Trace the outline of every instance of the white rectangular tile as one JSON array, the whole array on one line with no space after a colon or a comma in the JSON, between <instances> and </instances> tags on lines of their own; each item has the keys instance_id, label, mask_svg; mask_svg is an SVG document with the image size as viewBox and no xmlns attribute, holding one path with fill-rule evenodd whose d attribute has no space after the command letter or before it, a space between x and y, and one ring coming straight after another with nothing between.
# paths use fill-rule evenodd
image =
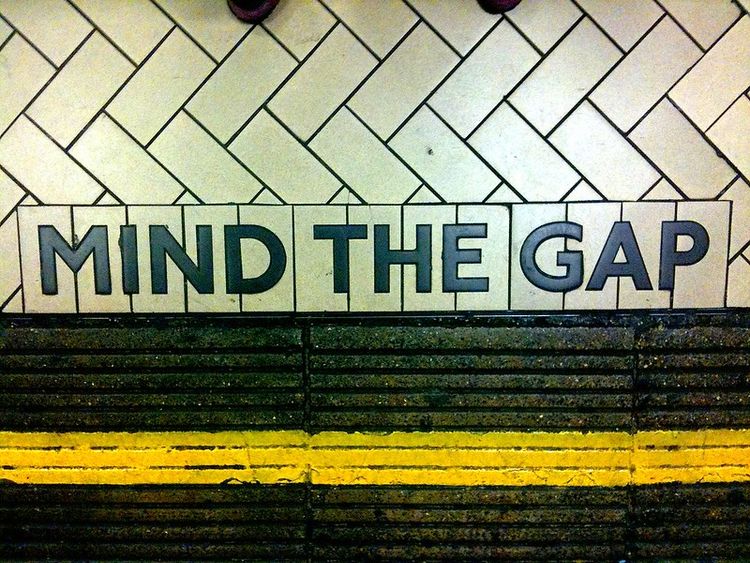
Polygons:
<instances>
[{"instance_id":1,"label":"white rectangular tile","mask_svg":"<svg viewBox=\"0 0 750 563\"><path fill-rule=\"evenodd\" d=\"M349 103L349 107L358 115L383 139L387 139L408 116L431 92L458 62L458 57L438 36L423 23L418 25L397 49L390 55L364 84Z\"/></svg>"},{"instance_id":2,"label":"white rectangular tile","mask_svg":"<svg viewBox=\"0 0 750 563\"><path fill-rule=\"evenodd\" d=\"M455 293L443 290L443 225L456 224L456 206L442 205L439 206L403 206L402 234L403 250L412 250L420 248L417 238L418 234L417 230L419 226L429 226L431 233L431 255L430 292L419 292L418 283L418 271L415 265L402 265L403 279L403 311L455 311ZM395 245L391 244L391 248L396 249Z\"/></svg>"},{"instance_id":3,"label":"white rectangular tile","mask_svg":"<svg viewBox=\"0 0 750 563\"><path fill-rule=\"evenodd\" d=\"M437 31L443 37L460 53L464 55L490 30L501 16L487 13L475 5L465 5L460 8L453 2L438 0L412 0L411 4Z\"/></svg>"},{"instance_id":4,"label":"white rectangular tile","mask_svg":"<svg viewBox=\"0 0 750 563\"><path fill-rule=\"evenodd\" d=\"M26 193L9 177L0 169L0 222L9 215L13 208L17 206L22 199L26 196Z\"/></svg>"},{"instance_id":5,"label":"white rectangular tile","mask_svg":"<svg viewBox=\"0 0 750 563\"><path fill-rule=\"evenodd\" d=\"M745 91L750 83L750 64L746 64L750 57L750 16L746 15L733 26L725 35L670 92L670 96L698 127L705 130Z\"/></svg>"},{"instance_id":6,"label":"white rectangular tile","mask_svg":"<svg viewBox=\"0 0 750 563\"><path fill-rule=\"evenodd\" d=\"M564 298L564 309L569 310L588 310L592 309L611 310L617 308L618 285L618 279L614 277L607 278L602 289L588 289L588 284L591 279L614 224L620 220L621 210L621 203L572 203L567 206L567 221L582 225L582 238L581 242L571 239L566 239L565 246L566 251L581 252L583 257L583 283L579 288L566 292Z\"/></svg>"},{"instance_id":7,"label":"white rectangular tile","mask_svg":"<svg viewBox=\"0 0 750 563\"><path fill-rule=\"evenodd\" d=\"M336 23L336 18L317 0L308 0L303 2L289 3L281 3L269 16L264 22L264 27L289 49L298 59L302 59L312 51L324 36Z\"/></svg>"},{"instance_id":8,"label":"white rectangular tile","mask_svg":"<svg viewBox=\"0 0 750 563\"><path fill-rule=\"evenodd\" d=\"M66 64L29 108L28 115L63 146L67 147L130 75L134 69L133 65L124 57L99 33L94 33Z\"/></svg>"},{"instance_id":9,"label":"white rectangular tile","mask_svg":"<svg viewBox=\"0 0 750 563\"><path fill-rule=\"evenodd\" d=\"M579 0L579 5L591 17L626 51L630 50L633 46L659 18L663 12L653 0L628 0L617 2L609 0Z\"/></svg>"},{"instance_id":10,"label":"white rectangular tile","mask_svg":"<svg viewBox=\"0 0 750 563\"><path fill-rule=\"evenodd\" d=\"M183 210L183 221L185 248L189 256L198 264L198 233L197 228L206 226L211 227L211 246L213 253L213 291L209 293L200 293L191 283L187 282L187 312L230 313L239 313L241 306L241 297L237 294L227 293L226 259L225 254L225 225L238 225L238 210L236 205L207 205L205 206L185 206Z\"/></svg>"},{"instance_id":11,"label":"white rectangular tile","mask_svg":"<svg viewBox=\"0 0 750 563\"><path fill-rule=\"evenodd\" d=\"M429 185L449 203L483 201L500 182L496 174L485 165L433 112L429 107L422 107L391 140L389 144Z\"/></svg>"},{"instance_id":12,"label":"white rectangular tile","mask_svg":"<svg viewBox=\"0 0 750 563\"><path fill-rule=\"evenodd\" d=\"M248 25L235 17L223 2L216 2L212 0L157 0L158 4L199 44L218 60L222 59L248 31Z\"/></svg>"},{"instance_id":13,"label":"white rectangular tile","mask_svg":"<svg viewBox=\"0 0 750 563\"><path fill-rule=\"evenodd\" d=\"M12 27L8 25L5 21L0 19L0 44L4 43L13 32L14 31Z\"/></svg>"},{"instance_id":14,"label":"white rectangular tile","mask_svg":"<svg viewBox=\"0 0 750 563\"><path fill-rule=\"evenodd\" d=\"M750 99L742 95L730 108L708 131L708 136L722 152L728 160L732 162L746 178L750 178Z\"/></svg>"},{"instance_id":15,"label":"white rectangular tile","mask_svg":"<svg viewBox=\"0 0 750 563\"><path fill-rule=\"evenodd\" d=\"M728 272L727 307L741 307L746 308L750 307L750 262L742 256L738 256L729 266Z\"/></svg>"},{"instance_id":16,"label":"white rectangular tile","mask_svg":"<svg viewBox=\"0 0 750 563\"><path fill-rule=\"evenodd\" d=\"M83 204L92 203L103 191L100 185L93 179L61 149L30 121L25 117L21 117L14 124L0 139L0 164L44 204L53 204L74 203Z\"/></svg>"},{"instance_id":17,"label":"white rectangular tile","mask_svg":"<svg viewBox=\"0 0 750 563\"><path fill-rule=\"evenodd\" d=\"M30 207L19 207L18 213L20 244L21 269L23 282L25 313L77 313L75 280L75 276L71 269L66 266L55 253L56 286L49 288L55 293L45 294L42 287L39 226L52 225L67 244L73 246L73 238L71 208L67 206L34 206Z\"/></svg>"},{"instance_id":18,"label":"white rectangular tile","mask_svg":"<svg viewBox=\"0 0 750 563\"><path fill-rule=\"evenodd\" d=\"M621 55L615 46L588 20L584 19L574 29L541 63L510 97L511 103L543 134L549 133L560 121L617 62Z\"/></svg>"},{"instance_id":19,"label":"white rectangular tile","mask_svg":"<svg viewBox=\"0 0 750 563\"><path fill-rule=\"evenodd\" d=\"M0 253L3 257L2 275L0 275L0 304L4 303L21 284L21 275L18 232L18 223L16 213L12 213L0 226Z\"/></svg>"},{"instance_id":20,"label":"white rectangular tile","mask_svg":"<svg viewBox=\"0 0 750 563\"><path fill-rule=\"evenodd\" d=\"M243 41L200 89L187 105L188 111L193 115L222 142L228 141L235 132L239 130L246 121L278 86L296 67L296 61L261 27L256 27ZM252 88L248 87L245 77L252 77Z\"/></svg>"},{"instance_id":21,"label":"white rectangular tile","mask_svg":"<svg viewBox=\"0 0 750 563\"><path fill-rule=\"evenodd\" d=\"M55 69L40 55L19 35L14 35L0 51L0 132L4 131L33 98L42 90L49 79L53 76Z\"/></svg>"},{"instance_id":22,"label":"white rectangular tile","mask_svg":"<svg viewBox=\"0 0 750 563\"><path fill-rule=\"evenodd\" d=\"M737 5L730 0L661 0L662 5L691 35L704 49L708 49L721 35L740 16L740 11Z\"/></svg>"},{"instance_id":23,"label":"white rectangular tile","mask_svg":"<svg viewBox=\"0 0 750 563\"><path fill-rule=\"evenodd\" d=\"M630 139L653 160L656 165L687 195L692 198L713 198L729 184L735 173L727 163L680 112L668 100L664 100L646 116L630 135Z\"/></svg>"},{"instance_id":24,"label":"white rectangular tile","mask_svg":"<svg viewBox=\"0 0 750 563\"><path fill-rule=\"evenodd\" d=\"M725 307L726 272L728 248L728 231L730 211L730 202L677 202L677 220L695 221L704 227L708 235L709 245L708 252L697 264L686 266L677 266L674 277L673 308L683 308ZM691 246L689 241L680 240L688 237L678 237L677 251L687 251Z\"/></svg>"},{"instance_id":25,"label":"white rectangular tile","mask_svg":"<svg viewBox=\"0 0 750 563\"><path fill-rule=\"evenodd\" d=\"M265 111L261 111L245 128L229 147L231 151L288 203L326 203L342 184L303 146L296 141L276 120Z\"/></svg>"},{"instance_id":26,"label":"white rectangular tile","mask_svg":"<svg viewBox=\"0 0 750 563\"><path fill-rule=\"evenodd\" d=\"M18 29L57 66L61 65L83 40L93 27L65 0L44 0L44 2L9 0L0 0L0 12L12 25Z\"/></svg>"},{"instance_id":27,"label":"white rectangular tile","mask_svg":"<svg viewBox=\"0 0 750 563\"><path fill-rule=\"evenodd\" d=\"M1 312L7 314L24 314L23 305L23 291L19 290L4 306Z\"/></svg>"},{"instance_id":28,"label":"white rectangular tile","mask_svg":"<svg viewBox=\"0 0 750 563\"><path fill-rule=\"evenodd\" d=\"M86 131L71 149L70 153L107 186L119 199L128 204L172 204L183 189L157 162L106 115L102 114Z\"/></svg>"},{"instance_id":29,"label":"white rectangular tile","mask_svg":"<svg viewBox=\"0 0 750 563\"><path fill-rule=\"evenodd\" d=\"M309 147L323 160L368 203L403 203L422 183L403 163L346 108L342 108L310 142Z\"/></svg>"},{"instance_id":30,"label":"white rectangular tile","mask_svg":"<svg viewBox=\"0 0 750 563\"><path fill-rule=\"evenodd\" d=\"M378 62L344 26L339 25L325 39L268 104L269 109L283 121L297 135L306 142L313 134L363 80Z\"/></svg>"},{"instance_id":31,"label":"white rectangular tile","mask_svg":"<svg viewBox=\"0 0 750 563\"><path fill-rule=\"evenodd\" d=\"M528 236L538 228L546 224L565 221L566 209L565 204L520 204L511 206L511 266L510 309L515 310L561 310L563 305L563 293L546 291L532 284L524 273L521 266L521 250ZM539 269L548 276L566 276L566 269L557 265L558 253L565 251L564 239L558 237L541 244L535 254L535 261Z\"/></svg>"},{"instance_id":32,"label":"white rectangular tile","mask_svg":"<svg viewBox=\"0 0 750 563\"><path fill-rule=\"evenodd\" d=\"M147 144L201 83L214 67L212 62L180 29L175 29L146 62L133 76L107 107L108 112L132 134L139 142ZM163 79L169 77L168 82Z\"/></svg>"},{"instance_id":33,"label":"white rectangular tile","mask_svg":"<svg viewBox=\"0 0 750 563\"><path fill-rule=\"evenodd\" d=\"M519 192L529 201L558 201L569 190L573 187L580 177L562 158L517 115L509 105L503 103L469 139L469 143Z\"/></svg>"},{"instance_id":34,"label":"white rectangular tile","mask_svg":"<svg viewBox=\"0 0 750 563\"><path fill-rule=\"evenodd\" d=\"M738 178L726 192L720 197L723 200L732 202L731 234L730 243L730 256L733 256L737 253L750 241L750 186L742 178Z\"/></svg>"},{"instance_id":35,"label":"white rectangular tile","mask_svg":"<svg viewBox=\"0 0 750 563\"><path fill-rule=\"evenodd\" d=\"M627 141L620 133L607 122L597 110L586 101L568 117L549 139L597 189L609 199L618 200L636 200L648 190L659 178L659 174Z\"/></svg>"},{"instance_id":36,"label":"white rectangular tile","mask_svg":"<svg viewBox=\"0 0 750 563\"><path fill-rule=\"evenodd\" d=\"M240 224L258 226L269 230L278 238L285 251L285 265L283 273L273 287L259 293L245 294L241 296L243 312L255 313L264 312L289 312L295 310L295 289L294 270L295 250L293 232L293 206L239 206ZM270 265L270 254L262 242L248 238L241 242L242 264L243 277L253 279L263 275Z\"/></svg>"},{"instance_id":37,"label":"white rectangular tile","mask_svg":"<svg viewBox=\"0 0 750 563\"><path fill-rule=\"evenodd\" d=\"M458 210L458 224L485 226L485 238L466 238L459 240L459 250L477 250L481 253L476 256L464 255L460 258L467 261L458 266L458 276L462 278L487 278L487 291L459 292L456 296L456 311L504 311L509 309L510 265L510 207L498 205L459 205ZM481 260L479 264L469 263L477 259Z\"/></svg>"},{"instance_id":38,"label":"white rectangular tile","mask_svg":"<svg viewBox=\"0 0 750 563\"><path fill-rule=\"evenodd\" d=\"M119 242L120 238L120 227L127 224L126 217L126 208L122 206L98 207L73 207L73 222L74 240L83 241L90 228L104 226L107 230L107 244L109 263L108 271L110 276L111 294L97 294L94 257L90 257L76 275L76 281L79 309L79 313L127 313L131 312L130 297L123 292L122 277L123 268Z\"/></svg>"},{"instance_id":39,"label":"white rectangular tile","mask_svg":"<svg viewBox=\"0 0 750 563\"><path fill-rule=\"evenodd\" d=\"M323 0L326 5L367 45L381 58L387 54L409 30L417 20L415 13L401 0L381 0L377 2L370 0Z\"/></svg>"},{"instance_id":40,"label":"white rectangular tile","mask_svg":"<svg viewBox=\"0 0 750 563\"><path fill-rule=\"evenodd\" d=\"M98 0L71 0L75 5L109 38L135 62L140 63L169 31L173 27L173 23L149 0L102 1Z\"/></svg>"},{"instance_id":41,"label":"white rectangular tile","mask_svg":"<svg viewBox=\"0 0 750 563\"><path fill-rule=\"evenodd\" d=\"M546 53L576 22L581 16L581 12L571 0L525 0L505 15L540 49Z\"/></svg>"},{"instance_id":42,"label":"white rectangular tile","mask_svg":"<svg viewBox=\"0 0 750 563\"><path fill-rule=\"evenodd\" d=\"M132 305L134 313L184 313L186 309L185 287L186 283L184 276L170 257L166 256L166 272L167 294L156 294L153 290L150 243L150 226L164 226L179 245L183 247L183 232L182 209L177 206L134 206L128 208L128 224L136 227L137 235L137 251L140 292L132 295ZM195 260L194 254L191 258Z\"/></svg>"},{"instance_id":43,"label":"white rectangular tile","mask_svg":"<svg viewBox=\"0 0 750 563\"><path fill-rule=\"evenodd\" d=\"M333 241L329 239L315 239L314 226L347 225L346 208L342 206L297 206L294 210L295 270L296 298L296 312L348 311L348 298L347 293L334 293Z\"/></svg>"},{"instance_id":44,"label":"white rectangular tile","mask_svg":"<svg viewBox=\"0 0 750 563\"><path fill-rule=\"evenodd\" d=\"M661 251L661 226L664 221L674 221L676 210L676 202L651 202L647 203L623 202L622 219L630 224L634 234L652 286L652 290L636 289L632 278L621 278L619 288L619 309L625 309L670 308L671 290L659 290L659 274Z\"/></svg>"},{"instance_id":45,"label":"white rectangular tile","mask_svg":"<svg viewBox=\"0 0 750 563\"><path fill-rule=\"evenodd\" d=\"M460 65L429 100L430 106L438 113L462 136L468 135L495 107L503 98L526 74L539 59L539 56L520 34L514 30L510 24L504 21L499 24Z\"/></svg>"},{"instance_id":46,"label":"white rectangular tile","mask_svg":"<svg viewBox=\"0 0 750 563\"><path fill-rule=\"evenodd\" d=\"M638 121L677 81L703 54L692 41L668 16L662 20L620 63L594 91L591 96L594 103L623 131L629 131Z\"/></svg>"},{"instance_id":47,"label":"white rectangular tile","mask_svg":"<svg viewBox=\"0 0 750 563\"><path fill-rule=\"evenodd\" d=\"M149 147L149 152L206 203L249 203L263 187L258 181L219 144L185 113L181 111ZM192 158L184 158L187 153Z\"/></svg>"},{"instance_id":48,"label":"white rectangular tile","mask_svg":"<svg viewBox=\"0 0 750 563\"><path fill-rule=\"evenodd\" d=\"M349 310L353 312L370 312L401 311L402 306L401 289L402 285L401 269L396 266L391 267L389 291L382 293L375 293L375 264L374 235L375 225L384 225L388 229L390 246L394 248L401 248L401 207L394 205L378 205L376 206L352 206L348 208L348 221L350 225L365 225L367 229L367 239L350 241L350 287Z\"/></svg>"}]
</instances>

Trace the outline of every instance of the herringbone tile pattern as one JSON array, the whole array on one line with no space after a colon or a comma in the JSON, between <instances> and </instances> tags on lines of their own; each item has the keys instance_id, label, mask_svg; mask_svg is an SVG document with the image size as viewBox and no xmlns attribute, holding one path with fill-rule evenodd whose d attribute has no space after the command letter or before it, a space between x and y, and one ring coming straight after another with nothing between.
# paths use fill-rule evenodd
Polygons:
<instances>
[{"instance_id":1,"label":"herringbone tile pattern","mask_svg":"<svg viewBox=\"0 0 750 563\"><path fill-rule=\"evenodd\" d=\"M729 305L750 306L750 25L747 2L724 0L527 0L505 16L490 16L467 0L285 0L264 24L250 27L234 19L222 0L0 0L0 248L4 257L0 282L0 306L6 312L18 312L20 280L16 226L18 206L51 204L352 203L614 201L716 199L732 200Z\"/></svg>"}]
</instances>

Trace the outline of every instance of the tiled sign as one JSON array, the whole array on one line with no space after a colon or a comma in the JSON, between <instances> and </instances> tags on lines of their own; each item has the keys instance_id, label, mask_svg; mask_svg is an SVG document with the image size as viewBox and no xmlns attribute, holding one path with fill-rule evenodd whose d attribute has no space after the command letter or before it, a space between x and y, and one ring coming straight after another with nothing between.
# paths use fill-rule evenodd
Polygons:
<instances>
[{"instance_id":1,"label":"tiled sign","mask_svg":"<svg viewBox=\"0 0 750 563\"><path fill-rule=\"evenodd\" d=\"M555 310L725 307L728 267L730 202L689 201L684 202L479 205L359 206L261 206L32 206L19 209L18 225L24 312L28 313L361 312Z\"/></svg>"}]
</instances>

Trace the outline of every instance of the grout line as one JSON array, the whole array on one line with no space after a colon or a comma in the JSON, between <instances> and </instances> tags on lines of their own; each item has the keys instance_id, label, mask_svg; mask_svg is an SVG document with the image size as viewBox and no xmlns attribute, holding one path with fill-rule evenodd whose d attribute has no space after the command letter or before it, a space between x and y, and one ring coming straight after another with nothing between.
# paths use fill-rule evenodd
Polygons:
<instances>
[{"instance_id":1,"label":"grout line","mask_svg":"<svg viewBox=\"0 0 750 563\"><path fill-rule=\"evenodd\" d=\"M250 115L229 138L222 146L228 148L262 110L267 110L268 105L283 88L288 84L307 61L317 50L319 47L337 27L335 24L319 41L317 45L303 58L295 68L291 70L285 78L275 87L261 104ZM271 38L275 41L275 38Z\"/></svg>"},{"instance_id":2,"label":"grout line","mask_svg":"<svg viewBox=\"0 0 750 563\"><path fill-rule=\"evenodd\" d=\"M278 43L280 47L290 55L296 62L299 67L300 62L300 58L288 48L282 40L271 30L267 26L264 21L252 27L259 27L263 29L270 37ZM243 41L241 39L240 43Z\"/></svg>"},{"instance_id":3,"label":"grout line","mask_svg":"<svg viewBox=\"0 0 750 563\"><path fill-rule=\"evenodd\" d=\"M438 37L450 48L459 59L463 59L464 57L452 44L440 33L430 21L413 6L412 0L402 0L420 19L422 23L423 23Z\"/></svg>"},{"instance_id":4,"label":"grout line","mask_svg":"<svg viewBox=\"0 0 750 563\"><path fill-rule=\"evenodd\" d=\"M166 167L145 148L138 140L111 115L106 110L102 112L105 115L139 147L143 150L143 152L155 162L173 179L182 187L192 195L195 199L201 203L204 203L202 199L195 194L187 185L170 170Z\"/></svg>"},{"instance_id":5,"label":"grout line","mask_svg":"<svg viewBox=\"0 0 750 563\"><path fill-rule=\"evenodd\" d=\"M143 147L148 148L171 123L182 110L186 110L187 106L193 99L214 76L222 66L235 52L255 28L252 26L216 65L193 90L177 109L157 131L152 137Z\"/></svg>"},{"instance_id":6,"label":"grout line","mask_svg":"<svg viewBox=\"0 0 750 563\"><path fill-rule=\"evenodd\" d=\"M634 150L660 175L663 177L667 177L663 170L633 141L621 131L608 115L599 108L596 103L589 99L588 101L597 112L630 146Z\"/></svg>"},{"instance_id":7,"label":"grout line","mask_svg":"<svg viewBox=\"0 0 750 563\"><path fill-rule=\"evenodd\" d=\"M14 28L11 28L11 32L8 36L4 41L0 42L0 51L11 41L17 32Z\"/></svg>"},{"instance_id":8,"label":"grout line","mask_svg":"<svg viewBox=\"0 0 750 563\"><path fill-rule=\"evenodd\" d=\"M723 306L727 308L729 288L729 261L731 250L731 237L732 231L733 207L734 203L733 200L728 200L729 206L729 212L727 230L727 247L725 272L724 283L724 293Z\"/></svg>"},{"instance_id":9,"label":"grout line","mask_svg":"<svg viewBox=\"0 0 750 563\"><path fill-rule=\"evenodd\" d=\"M288 134L302 146L304 150L323 166L333 177L345 187L349 188L348 183L338 175L338 173L316 153L307 147L300 137L290 129L288 125L275 115L270 109L266 107L265 110Z\"/></svg>"},{"instance_id":10,"label":"grout line","mask_svg":"<svg viewBox=\"0 0 750 563\"><path fill-rule=\"evenodd\" d=\"M20 30L15 26L0 12L0 21L3 21L13 30L28 43L29 46L38 54L49 64L55 69L55 75L59 69L59 68L44 52L40 50L38 46L33 42Z\"/></svg>"},{"instance_id":11,"label":"grout line","mask_svg":"<svg viewBox=\"0 0 750 563\"><path fill-rule=\"evenodd\" d=\"M99 33L125 58L135 67L139 66L137 62L130 57L111 37L106 33L82 10L75 4L74 0L66 0L69 5L83 18Z\"/></svg>"},{"instance_id":12,"label":"grout line","mask_svg":"<svg viewBox=\"0 0 750 563\"><path fill-rule=\"evenodd\" d=\"M308 139L307 144L311 143L319 133L323 130L339 111L345 107L348 108L349 103L377 71L382 67L392 54L399 48L418 26L419 22L418 20L394 46L392 50L380 61L380 64L375 64L371 70L367 73L361 81L348 95L343 101L323 122L312 134ZM377 139L381 140L379 136L375 135Z\"/></svg>"},{"instance_id":13,"label":"grout line","mask_svg":"<svg viewBox=\"0 0 750 563\"><path fill-rule=\"evenodd\" d=\"M186 108L181 110L219 146L224 150L227 155L228 155L257 181L258 181L263 188L257 192L250 201L256 198L264 189L268 189L273 195L282 201L284 201L272 188L257 175L240 159L228 148L222 145L218 138L209 130Z\"/></svg>"},{"instance_id":14,"label":"grout line","mask_svg":"<svg viewBox=\"0 0 750 563\"><path fill-rule=\"evenodd\" d=\"M23 289L25 286L24 279L23 254L21 246L20 212L16 214L17 241L17 245L19 260L19 271L21 284L22 310L25 313L27 313L26 302L26 293Z\"/></svg>"},{"instance_id":15,"label":"grout line","mask_svg":"<svg viewBox=\"0 0 750 563\"><path fill-rule=\"evenodd\" d=\"M355 111L348 107L344 108L354 116L357 121L362 124L385 149L390 153L410 172L425 186L429 186L429 183L396 151L387 143L383 142L371 128ZM444 198L438 194L436 194L440 200L444 201Z\"/></svg>"},{"instance_id":16,"label":"grout line","mask_svg":"<svg viewBox=\"0 0 750 563\"><path fill-rule=\"evenodd\" d=\"M80 299L78 285L78 281L80 269L77 271L73 271L73 279L75 306L75 313L80 315ZM76 248L80 244L76 242L75 224L73 207L72 204L69 208L71 231L71 236L70 240L73 247Z\"/></svg>"},{"instance_id":17,"label":"grout line","mask_svg":"<svg viewBox=\"0 0 750 563\"><path fill-rule=\"evenodd\" d=\"M601 33L624 55L628 53L610 34L601 24L580 5L579 0L571 0L587 19L591 21L592 23L598 30Z\"/></svg>"},{"instance_id":18,"label":"grout line","mask_svg":"<svg viewBox=\"0 0 750 563\"><path fill-rule=\"evenodd\" d=\"M502 96L500 100L474 128L467 135L460 137L466 141L471 138L489 119L503 103L509 101L518 88L550 57L549 56L540 58L535 64L531 66L525 74L520 78L516 84L512 87ZM552 53L580 24L585 17L585 13L581 15L559 39L549 48L548 53Z\"/></svg>"},{"instance_id":19,"label":"grout line","mask_svg":"<svg viewBox=\"0 0 750 563\"><path fill-rule=\"evenodd\" d=\"M12 291L8 298L4 301L0 303L0 312L2 312L8 305L22 290L23 285L19 285L14 291ZM20 267L19 269L19 279L20 277Z\"/></svg>"},{"instance_id":20,"label":"grout line","mask_svg":"<svg viewBox=\"0 0 750 563\"><path fill-rule=\"evenodd\" d=\"M318 4L320 5L358 41L379 63L383 59L368 45L366 43L353 29L326 4L324 0L319 0Z\"/></svg>"},{"instance_id":21,"label":"grout line","mask_svg":"<svg viewBox=\"0 0 750 563\"><path fill-rule=\"evenodd\" d=\"M678 18L673 15L664 5L662 0L654 0L659 7L667 14L672 21L691 41L699 50L703 53L707 52L710 48L704 48L697 40L683 25Z\"/></svg>"},{"instance_id":22,"label":"grout line","mask_svg":"<svg viewBox=\"0 0 750 563\"><path fill-rule=\"evenodd\" d=\"M722 159L733 171L747 183L750 184L750 179L746 176L740 170L731 160L727 158L722 150L708 137L707 133L703 131L677 103L668 96L667 99L694 128L699 133L702 138Z\"/></svg>"},{"instance_id":23,"label":"grout line","mask_svg":"<svg viewBox=\"0 0 750 563\"><path fill-rule=\"evenodd\" d=\"M628 57L653 30L664 19L665 15L657 19L642 37L638 39L631 49L629 53L619 58L596 82L581 98L552 128L544 137L549 139L561 125L585 102L593 95L596 91L615 71L621 67ZM641 116L642 120L650 111L650 110Z\"/></svg>"},{"instance_id":24,"label":"grout line","mask_svg":"<svg viewBox=\"0 0 750 563\"><path fill-rule=\"evenodd\" d=\"M536 127L519 111L515 107L509 100L506 100L507 105L533 130L546 144L550 148L569 166L578 174L580 178L584 179L591 188L603 198L606 202L609 198L605 197L587 177L554 145L542 135Z\"/></svg>"},{"instance_id":25,"label":"grout line","mask_svg":"<svg viewBox=\"0 0 750 563\"><path fill-rule=\"evenodd\" d=\"M495 173L498 178L513 192L523 201L527 199L502 175L500 171L495 169L485 158L482 154L477 151L474 146L467 141L461 138L457 131L447 122L439 112L432 108L429 102L425 102L424 106L437 116L440 121L460 140L462 145L463 145L486 166ZM491 193L497 190L501 186L497 186Z\"/></svg>"},{"instance_id":26,"label":"grout line","mask_svg":"<svg viewBox=\"0 0 750 563\"><path fill-rule=\"evenodd\" d=\"M513 21L512 16L512 12L508 12L510 13L505 14L503 19L513 28L513 30L525 40L539 56L540 58L544 58L546 54L535 42L531 40L523 30Z\"/></svg>"},{"instance_id":27,"label":"grout line","mask_svg":"<svg viewBox=\"0 0 750 563\"><path fill-rule=\"evenodd\" d=\"M106 112L107 108L114 100L127 86L138 72L142 69L152 56L159 49L172 33L176 27L172 27L157 43L151 51L145 56L140 65L135 66L128 77L123 82L106 101L85 126L78 133L68 145L64 151L68 152L86 132L99 118L102 114Z\"/></svg>"},{"instance_id":28,"label":"grout line","mask_svg":"<svg viewBox=\"0 0 750 563\"><path fill-rule=\"evenodd\" d=\"M24 113L25 114L19 114L28 120L46 137L58 148L73 162L85 172L104 190L108 190L108 187L86 167L72 155L66 152L64 148L33 119Z\"/></svg>"},{"instance_id":29,"label":"grout line","mask_svg":"<svg viewBox=\"0 0 750 563\"><path fill-rule=\"evenodd\" d=\"M203 47L203 45L194 38L192 34L187 31L176 19L161 6L157 0L151 0L151 2L159 11L163 13L168 20L169 20L186 36L213 62L218 65L217 59Z\"/></svg>"}]
</instances>

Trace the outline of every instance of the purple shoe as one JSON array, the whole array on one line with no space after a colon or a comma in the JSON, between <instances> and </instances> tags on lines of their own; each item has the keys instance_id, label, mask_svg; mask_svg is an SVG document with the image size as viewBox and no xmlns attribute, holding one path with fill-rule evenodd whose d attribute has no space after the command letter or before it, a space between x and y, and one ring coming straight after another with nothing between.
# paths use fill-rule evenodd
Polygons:
<instances>
[{"instance_id":1,"label":"purple shoe","mask_svg":"<svg viewBox=\"0 0 750 563\"><path fill-rule=\"evenodd\" d=\"M279 0L228 0L229 7L236 17L243 21L254 24L259 23L267 17L279 3Z\"/></svg>"},{"instance_id":2,"label":"purple shoe","mask_svg":"<svg viewBox=\"0 0 750 563\"><path fill-rule=\"evenodd\" d=\"M496 14L508 11L514 8L519 4L521 0L478 0L478 2L483 9L489 13Z\"/></svg>"}]
</instances>

